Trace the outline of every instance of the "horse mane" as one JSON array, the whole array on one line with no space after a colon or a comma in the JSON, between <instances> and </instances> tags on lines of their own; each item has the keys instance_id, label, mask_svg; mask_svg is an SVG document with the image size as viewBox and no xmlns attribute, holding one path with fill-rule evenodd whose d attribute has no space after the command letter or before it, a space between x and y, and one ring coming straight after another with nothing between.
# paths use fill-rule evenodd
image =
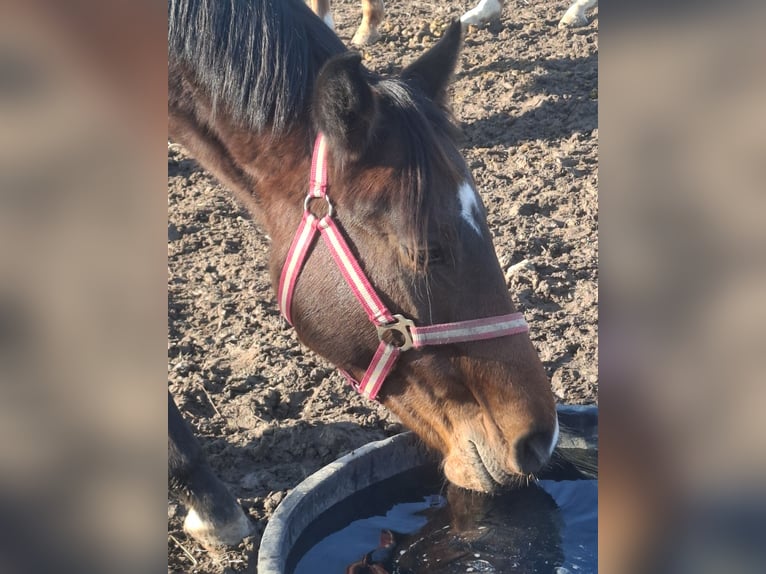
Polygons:
<instances>
[{"instance_id":1,"label":"horse mane","mask_svg":"<svg viewBox=\"0 0 766 574\"><path fill-rule=\"evenodd\" d=\"M192 69L210 98L213 110L225 109L234 119L253 129L262 130L269 127L274 135L283 132L291 121L304 112L319 69L330 56L346 51L342 41L300 0L168 0L168 55L170 65L182 64Z\"/></svg>"},{"instance_id":2,"label":"horse mane","mask_svg":"<svg viewBox=\"0 0 766 574\"><path fill-rule=\"evenodd\" d=\"M214 113L224 111L234 120L255 131L270 130L273 135L280 135L308 109L309 102L319 71L328 58L347 50L339 38L300 0L169 0L168 53L170 67L182 66L192 72L209 99ZM433 103L420 91L400 79L385 79L367 70L367 79L380 96L383 104L398 121L389 122L383 129L399 129L404 163L399 186L388 199L403 207L406 214L403 231L412 249L413 265L419 266L418 252L427 247L429 221L440 191L432 189L433 173L450 174L456 181L467 176L456 171L463 162L453 149L457 131L447 110Z\"/></svg>"}]
</instances>

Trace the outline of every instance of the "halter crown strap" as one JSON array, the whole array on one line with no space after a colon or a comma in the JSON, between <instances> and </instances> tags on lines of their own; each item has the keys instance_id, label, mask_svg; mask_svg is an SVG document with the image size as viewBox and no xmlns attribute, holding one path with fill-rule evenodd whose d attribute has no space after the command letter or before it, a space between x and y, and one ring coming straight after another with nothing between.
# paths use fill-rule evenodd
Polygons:
<instances>
[{"instance_id":1,"label":"halter crown strap","mask_svg":"<svg viewBox=\"0 0 766 574\"><path fill-rule=\"evenodd\" d=\"M521 313L426 326L416 326L413 321L401 315L393 315L381 300L360 266L333 217L334 210L327 193L327 140L321 133L316 137L312 162L309 191L304 203L304 214L291 244L282 270L278 291L279 306L286 319L292 325L292 301L298 277L317 235L321 235L347 283L367 314L368 318L377 328L380 342L362 379L359 383L346 371L340 371L358 391L369 399L375 399L383 383L395 365L401 353L411 348L474 341L507 336L527 332L528 326ZM321 217L316 216L309 210L313 199L324 199L327 205L327 213Z\"/></svg>"},{"instance_id":2,"label":"halter crown strap","mask_svg":"<svg viewBox=\"0 0 766 574\"><path fill-rule=\"evenodd\" d=\"M310 178L310 182L309 197L325 197L327 184L327 167L326 162L327 156L326 152L327 140L320 132L315 141Z\"/></svg>"}]
</instances>

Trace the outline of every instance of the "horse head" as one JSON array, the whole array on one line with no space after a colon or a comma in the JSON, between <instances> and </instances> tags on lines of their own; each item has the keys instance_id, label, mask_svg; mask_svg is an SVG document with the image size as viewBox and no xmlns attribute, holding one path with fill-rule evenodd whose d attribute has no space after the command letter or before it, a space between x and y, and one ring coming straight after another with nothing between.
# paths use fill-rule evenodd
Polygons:
<instances>
[{"instance_id":1,"label":"horse head","mask_svg":"<svg viewBox=\"0 0 766 574\"><path fill-rule=\"evenodd\" d=\"M473 328L478 320L506 317L515 312L494 248L483 205L466 162L458 150L448 110L447 87L459 55L461 29L457 22L435 46L393 78L381 78L365 70L358 55L344 52L329 59L318 74L311 101L314 128L325 140L322 158L326 171L326 197L350 253L384 307L407 318L416 326L467 324ZM540 470L547 462L557 441L558 429L554 400L544 368L525 330L512 335L461 339L402 350L376 397L431 446L443 453L445 474L452 483L471 490L490 492ZM325 242L317 241L300 264L289 306L291 320L302 342L359 381L364 378L383 340ZM288 259L288 246L298 224L277 227L271 266L274 284L278 283ZM307 204L321 219L323 206Z\"/></svg>"}]
</instances>

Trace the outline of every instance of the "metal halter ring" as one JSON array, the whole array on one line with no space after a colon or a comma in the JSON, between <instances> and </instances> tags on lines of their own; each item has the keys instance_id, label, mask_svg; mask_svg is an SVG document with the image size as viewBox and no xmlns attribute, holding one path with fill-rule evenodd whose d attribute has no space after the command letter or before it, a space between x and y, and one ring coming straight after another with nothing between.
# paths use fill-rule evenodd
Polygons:
<instances>
[{"instance_id":1,"label":"metal halter ring","mask_svg":"<svg viewBox=\"0 0 766 574\"><path fill-rule=\"evenodd\" d=\"M413 321L399 314L393 315L395 322L376 326L378 336L380 341L383 341L384 336L389 333L396 333L400 337L393 336L391 341L384 341L397 348L401 351L405 351L414 347L411 330L415 326Z\"/></svg>"},{"instance_id":2,"label":"metal halter ring","mask_svg":"<svg viewBox=\"0 0 766 574\"><path fill-rule=\"evenodd\" d=\"M307 195L304 202L304 211L311 213L309 209L309 205L312 199L319 199L323 198L327 205L328 209L326 217L332 218L334 213L334 208L327 195L325 195L318 197L311 195Z\"/></svg>"}]
</instances>

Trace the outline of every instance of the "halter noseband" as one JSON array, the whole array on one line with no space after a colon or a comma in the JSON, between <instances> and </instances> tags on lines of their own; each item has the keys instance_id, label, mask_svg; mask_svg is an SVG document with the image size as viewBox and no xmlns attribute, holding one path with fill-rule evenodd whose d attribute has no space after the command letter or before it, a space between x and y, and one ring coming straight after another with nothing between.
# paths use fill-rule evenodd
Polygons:
<instances>
[{"instance_id":1,"label":"halter noseband","mask_svg":"<svg viewBox=\"0 0 766 574\"><path fill-rule=\"evenodd\" d=\"M399 314L393 315L380 299L355 258L333 217L334 210L327 194L326 138L320 133L317 137L314 148L309 191L304 202L304 214L289 250L281 275L278 292L279 307L287 320L292 326L291 304L297 280L311 246L318 232L322 236L331 254L356 298L364 308L370 320L376 327L380 343L361 381L357 382L347 371L340 370L356 390L369 399L375 399L383 383L395 365L400 354L413 348L502 337L527 332L529 328L521 312L479 319L425 326L416 326L413 321ZM327 213L320 218L312 214L308 206L315 199L323 199L327 205Z\"/></svg>"}]
</instances>

